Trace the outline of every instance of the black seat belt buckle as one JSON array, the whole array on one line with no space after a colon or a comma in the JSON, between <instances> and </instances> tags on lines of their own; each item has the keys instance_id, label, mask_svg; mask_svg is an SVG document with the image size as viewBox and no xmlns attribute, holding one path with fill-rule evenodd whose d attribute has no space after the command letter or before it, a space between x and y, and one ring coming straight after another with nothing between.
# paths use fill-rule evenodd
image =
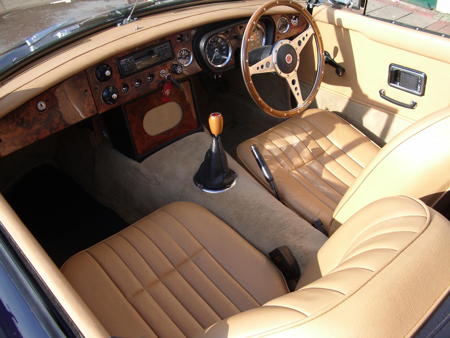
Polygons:
<instances>
[{"instance_id":1,"label":"black seat belt buckle","mask_svg":"<svg viewBox=\"0 0 450 338\"><path fill-rule=\"evenodd\" d=\"M282 246L275 249L269 253L269 257L270 257L272 261L282 273L284 276L290 291L294 291L300 278L301 274L301 270L299 265L296 259L289 248L286 246Z\"/></svg>"}]
</instances>

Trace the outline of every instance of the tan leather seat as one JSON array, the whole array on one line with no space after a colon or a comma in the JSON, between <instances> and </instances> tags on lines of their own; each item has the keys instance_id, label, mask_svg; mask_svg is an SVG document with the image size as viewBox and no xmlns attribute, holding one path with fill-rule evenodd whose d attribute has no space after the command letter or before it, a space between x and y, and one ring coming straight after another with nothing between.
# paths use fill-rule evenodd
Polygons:
<instances>
[{"instance_id":1,"label":"tan leather seat","mask_svg":"<svg viewBox=\"0 0 450 338\"><path fill-rule=\"evenodd\" d=\"M450 177L448 170L450 162L450 108L429 115L408 127L381 149L347 122L332 112L316 109L307 110L303 115L292 118L259 135L240 144L237 150L238 157L251 173L263 184L268 187L250 150L251 144L256 144L261 152L272 172L282 201L289 207L311 222L320 219L330 234L354 213L369 203L383 197L401 194L422 198L431 206L449 189Z\"/></svg>"},{"instance_id":2,"label":"tan leather seat","mask_svg":"<svg viewBox=\"0 0 450 338\"><path fill-rule=\"evenodd\" d=\"M165 206L113 236L94 246L71 257L62 268L63 273L112 336L125 337L169 337L192 336L203 333L205 329L219 320L260 305L288 291L283 277L267 258L253 247L228 226L201 206L186 202L179 202Z\"/></svg>"},{"instance_id":3,"label":"tan leather seat","mask_svg":"<svg viewBox=\"0 0 450 338\"><path fill-rule=\"evenodd\" d=\"M370 204L353 216L337 230L318 252L315 260L309 262L296 291L289 294L279 273L266 258L226 225L202 207L191 203L181 202L168 205L106 240L72 257L62 268L64 274L111 335L131 337L157 336L168 337L201 335L206 331L206 337L242 337L267 335L304 337L363 337L406 336L414 333L448 292L450 283L450 223L442 216L418 200L407 197L391 197Z\"/></svg>"},{"instance_id":4,"label":"tan leather seat","mask_svg":"<svg viewBox=\"0 0 450 338\"><path fill-rule=\"evenodd\" d=\"M419 200L406 197L394 197L380 200L369 205L353 216L335 232L318 252L316 261L312 262L301 281L302 287L296 291L267 302L264 306L244 312L221 321L208 329L205 338L265 336L300 337L403 337L413 335L449 291L450 279L450 222Z\"/></svg>"}]
</instances>

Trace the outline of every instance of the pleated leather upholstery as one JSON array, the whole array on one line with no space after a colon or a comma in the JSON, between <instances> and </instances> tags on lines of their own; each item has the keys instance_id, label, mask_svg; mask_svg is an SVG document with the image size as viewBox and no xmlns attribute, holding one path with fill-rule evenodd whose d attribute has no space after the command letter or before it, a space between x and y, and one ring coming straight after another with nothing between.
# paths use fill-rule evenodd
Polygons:
<instances>
[{"instance_id":1,"label":"pleated leather upholstery","mask_svg":"<svg viewBox=\"0 0 450 338\"><path fill-rule=\"evenodd\" d=\"M316 265L317 277L301 276L313 282L304 283L302 288L268 302L259 308L250 310L222 321L210 328L205 336L217 338L224 337L276 336L283 337L400 337L411 336L426 319L437 304L449 292L450 270L450 224L447 219L428 207L422 202L408 197L390 197L375 202L363 208L338 229L318 252L317 261L310 264Z\"/></svg>"},{"instance_id":2,"label":"pleated leather upholstery","mask_svg":"<svg viewBox=\"0 0 450 338\"><path fill-rule=\"evenodd\" d=\"M197 335L219 320L255 307L288 292L283 277L267 258L248 243L227 225L203 208L193 203L177 202L161 208L128 228L69 259L61 270L111 335L126 337L173 337Z\"/></svg>"},{"instance_id":3,"label":"pleated leather upholstery","mask_svg":"<svg viewBox=\"0 0 450 338\"><path fill-rule=\"evenodd\" d=\"M321 220L327 228L335 209L342 197L362 171L366 167L379 151L379 147L347 122L332 112L316 109L304 111L303 115L294 117L255 137L240 144L237 150L238 157L251 173L262 183L267 186L259 168L249 148L253 144L257 145L273 174L282 200L291 208L310 221Z\"/></svg>"}]
</instances>

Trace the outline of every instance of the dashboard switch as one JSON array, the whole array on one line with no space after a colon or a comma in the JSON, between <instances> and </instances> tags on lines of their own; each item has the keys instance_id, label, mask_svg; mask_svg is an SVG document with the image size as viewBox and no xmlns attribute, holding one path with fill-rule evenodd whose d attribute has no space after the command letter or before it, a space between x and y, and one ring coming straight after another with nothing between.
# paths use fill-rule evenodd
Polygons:
<instances>
[{"instance_id":1,"label":"dashboard switch","mask_svg":"<svg viewBox=\"0 0 450 338\"><path fill-rule=\"evenodd\" d=\"M142 80L138 79L136 79L134 85L136 88L141 87L142 83Z\"/></svg>"},{"instance_id":2,"label":"dashboard switch","mask_svg":"<svg viewBox=\"0 0 450 338\"><path fill-rule=\"evenodd\" d=\"M179 64L172 64L170 68L171 73L175 74L179 74L178 75L182 73L183 71L183 67Z\"/></svg>"},{"instance_id":3,"label":"dashboard switch","mask_svg":"<svg viewBox=\"0 0 450 338\"><path fill-rule=\"evenodd\" d=\"M103 82L107 81L111 78L112 74L112 68L107 64L102 64L98 66L97 67L95 71L96 78L101 82Z\"/></svg>"},{"instance_id":4,"label":"dashboard switch","mask_svg":"<svg viewBox=\"0 0 450 338\"><path fill-rule=\"evenodd\" d=\"M118 89L113 86L109 86L105 88L102 93L102 98L105 103L110 104L114 104L116 103L118 98L119 98Z\"/></svg>"}]
</instances>

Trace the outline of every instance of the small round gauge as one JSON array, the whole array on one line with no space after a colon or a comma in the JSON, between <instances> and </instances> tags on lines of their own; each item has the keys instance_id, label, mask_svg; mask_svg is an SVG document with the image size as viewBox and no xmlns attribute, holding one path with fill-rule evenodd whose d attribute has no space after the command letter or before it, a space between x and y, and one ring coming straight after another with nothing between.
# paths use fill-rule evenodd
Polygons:
<instances>
[{"instance_id":1,"label":"small round gauge","mask_svg":"<svg viewBox=\"0 0 450 338\"><path fill-rule=\"evenodd\" d=\"M185 48L183 48L179 50L177 54L177 59L178 63L185 67L189 66L192 62L193 61L193 57L192 53L189 49Z\"/></svg>"},{"instance_id":2,"label":"small round gauge","mask_svg":"<svg viewBox=\"0 0 450 338\"><path fill-rule=\"evenodd\" d=\"M257 24L252 33L249 39L248 44L249 51L256 49L265 45L266 36L265 35L265 31L264 27L260 24Z\"/></svg>"},{"instance_id":3,"label":"small round gauge","mask_svg":"<svg viewBox=\"0 0 450 338\"><path fill-rule=\"evenodd\" d=\"M291 22L292 26L296 27L297 25L298 27L299 21L299 17L295 15L294 14L291 18Z\"/></svg>"},{"instance_id":4,"label":"small round gauge","mask_svg":"<svg viewBox=\"0 0 450 338\"><path fill-rule=\"evenodd\" d=\"M290 27L290 23L287 17L283 16L282 17L281 16L277 22L277 28L278 32L282 34L286 33L289 29Z\"/></svg>"},{"instance_id":5,"label":"small round gauge","mask_svg":"<svg viewBox=\"0 0 450 338\"><path fill-rule=\"evenodd\" d=\"M205 52L208 63L214 67L222 67L226 66L229 62L231 58L232 54L232 47L230 42L225 36L218 34L220 35L215 35L209 38L206 43L205 48Z\"/></svg>"}]
</instances>

